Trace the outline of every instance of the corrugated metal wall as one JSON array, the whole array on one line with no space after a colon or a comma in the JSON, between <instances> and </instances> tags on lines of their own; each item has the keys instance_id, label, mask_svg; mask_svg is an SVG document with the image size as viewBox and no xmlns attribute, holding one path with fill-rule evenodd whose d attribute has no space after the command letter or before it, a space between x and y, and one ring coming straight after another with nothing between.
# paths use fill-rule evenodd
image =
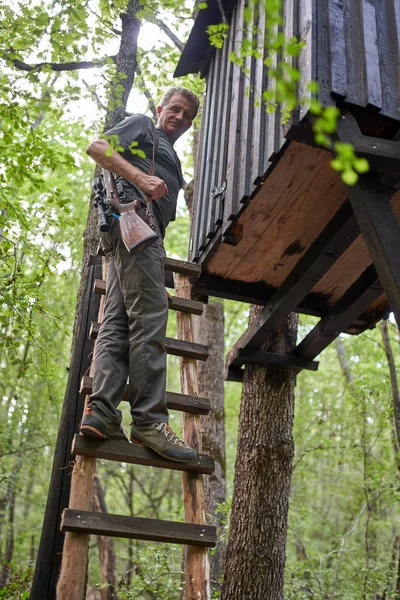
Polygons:
<instances>
[{"instance_id":1,"label":"corrugated metal wall","mask_svg":"<svg viewBox=\"0 0 400 600\"><path fill-rule=\"evenodd\" d=\"M275 82L269 80L263 59L247 58L243 70L229 60L229 53L239 50L245 37L257 36L257 45L264 53L265 16L263 2L253 9L253 22L257 27L255 33L244 21L245 0L239 0L233 9L228 39L223 48L214 52L207 76L207 91L204 105L195 197L195 208L191 234L191 259L197 261L215 234L224 232L240 212L274 157L281 149L284 142L280 112L268 114L261 100L262 92ZM297 63L302 75L299 85L299 97L308 97L307 82L317 79L320 86L319 97L323 104L333 103L335 96L362 107L370 108L373 114L379 113L400 120L400 0L284 0L284 32L286 38L296 37L306 42ZM220 195L213 195L213 189L222 187L226 181L223 204ZM302 119L308 110L304 105L297 111L296 118Z\"/></svg>"}]
</instances>

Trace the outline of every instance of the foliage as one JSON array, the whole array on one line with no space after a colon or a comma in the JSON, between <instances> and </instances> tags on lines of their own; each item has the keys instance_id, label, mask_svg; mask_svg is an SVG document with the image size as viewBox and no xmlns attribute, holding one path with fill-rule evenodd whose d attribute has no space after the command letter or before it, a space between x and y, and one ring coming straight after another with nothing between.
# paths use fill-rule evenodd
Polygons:
<instances>
[{"instance_id":1,"label":"foliage","mask_svg":"<svg viewBox=\"0 0 400 600\"><path fill-rule=\"evenodd\" d=\"M0 598L26 598L39 538L69 361L75 303L80 277L82 246L93 168L83 151L92 136L89 130L91 117L103 118L108 81L116 71L111 58L87 87L77 72L54 73L48 65L28 71L17 68L15 59L25 64L89 60L102 55L106 43L112 57L117 40L118 14L125 9L125 0L82 3L70 2L57 3L40 2L2 5L0 96L0 117L2 124L2 165L0 169L0 327L2 343L0 356L0 567L7 566L6 545L13 535L14 549L9 566L9 584L0 591ZM400 527L398 516L399 484L392 438L392 406L387 366L377 331L344 340L354 382L346 385L334 347L324 352L318 374L303 373L298 377L295 426L296 456L292 491L286 585L286 597L295 600L305 597L374 599L374 592L393 598L395 541ZM101 464L99 470L110 512L182 520L180 475L125 465ZM181 581L181 547L115 540L120 598L179 598ZM140 92L144 81L155 97L171 81L178 51L167 37L162 43L156 41L138 52L144 80L135 84ZM227 510L231 499L241 385L229 382L226 387L226 410L228 489ZM168 255L186 259L189 215L181 202L177 220L169 227L166 242ZM143 5L142 19L149 19L156 14L172 27L176 21L187 23L192 10L170 0ZM247 309L235 302L225 302L227 350L247 326ZM275 75L283 81L275 97L263 101L292 104L297 75L285 65ZM343 164L332 162L345 173L366 169L345 145L342 150ZM331 136L336 115L331 111L320 113L316 133ZM169 357L168 390L179 391L178 359ZM296 41L277 38L274 53L288 52L293 58L301 48ZM95 588L100 580L97 545L91 540L91 584ZM192 169L189 158L184 164L185 176L190 178ZM392 337L396 337L396 357L399 361L398 333L392 328ZM249 45L245 51L257 57L257 48ZM170 320L168 335L174 336L174 321ZM124 406L124 423L129 423L129 413ZM269 27L278 21L271 11ZM174 427L181 417L173 413ZM86 104L96 91L95 103ZM306 331L310 320L301 325Z\"/></svg>"}]
</instances>

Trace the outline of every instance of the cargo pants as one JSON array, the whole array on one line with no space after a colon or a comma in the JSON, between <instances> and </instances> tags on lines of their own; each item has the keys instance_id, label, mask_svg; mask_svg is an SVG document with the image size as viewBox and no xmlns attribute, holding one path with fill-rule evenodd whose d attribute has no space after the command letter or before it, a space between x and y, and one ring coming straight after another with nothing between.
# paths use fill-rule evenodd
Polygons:
<instances>
[{"instance_id":1,"label":"cargo pants","mask_svg":"<svg viewBox=\"0 0 400 600\"><path fill-rule=\"evenodd\" d=\"M104 316L96 342L92 393L88 405L115 423L121 423L122 413L117 408L123 396L129 375L129 400L134 423L147 424L158 422L169 422L165 396L166 388L166 363L165 338L168 315L168 303L165 285L164 264L166 255L161 237L145 250L132 255L128 253L120 237L118 220L111 217L110 232L100 234L107 259L106 295Z\"/></svg>"}]
</instances>

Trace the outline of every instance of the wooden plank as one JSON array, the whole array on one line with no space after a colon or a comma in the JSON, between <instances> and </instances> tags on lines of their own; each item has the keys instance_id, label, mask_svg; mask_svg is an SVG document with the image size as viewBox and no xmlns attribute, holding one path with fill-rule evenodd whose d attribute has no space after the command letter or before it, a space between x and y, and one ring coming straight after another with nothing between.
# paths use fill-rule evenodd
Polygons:
<instances>
[{"instance_id":1,"label":"wooden plank","mask_svg":"<svg viewBox=\"0 0 400 600\"><path fill-rule=\"evenodd\" d=\"M165 338L165 348L167 353L171 355L189 358L196 360L206 361L208 357L208 348L201 344L185 342L184 341L171 338ZM100 323L92 322L90 333L91 340L97 338L100 327Z\"/></svg>"},{"instance_id":2,"label":"wooden plank","mask_svg":"<svg viewBox=\"0 0 400 600\"><path fill-rule=\"evenodd\" d=\"M198 277L201 273L201 266L193 263L181 260L170 258L165 259L165 271L171 271L175 273L179 273L193 277Z\"/></svg>"},{"instance_id":3,"label":"wooden plank","mask_svg":"<svg viewBox=\"0 0 400 600\"><path fill-rule=\"evenodd\" d=\"M214 547L216 542L216 528L211 526L190 524L170 521L123 516L111 514L66 509L63 514L61 527L63 531L135 539L168 543L188 544L204 547Z\"/></svg>"},{"instance_id":4,"label":"wooden plank","mask_svg":"<svg viewBox=\"0 0 400 600\"><path fill-rule=\"evenodd\" d=\"M163 458L150 449L140 444L132 443L128 443L122 440L98 440L76 434L73 440L72 447L72 453L78 455L94 458L99 458L133 464L137 464L167 469L185 471L195 473L209 474L213 473L215 466L214 459L208 455L198 454L193 460L188 463L182 463L169 460Z\"/></svg>"},{"instance_id":5,"label":"wooden plank","mask_svg":"<svg viewBox=\"0 0 400 600\"><path fill-rule=\"evenodd\" d=\"M251 152L253 111L254 105L255 58L251 55L244 58L244 70L242 94L240 100L241 107L240 114L240 139L236 140L239 147L238 156L238 162L235 166L238 171L238 177L235 191L236 195L236 199L234 203L236 207L234 211L236 215L241 209L240 204L247 201L253 189L250 173L250 168L252 159ZM253 43L253 36L254 20L258 4L251 1L245 1L246 9L249 14L249 21L243 20L243 33L244 39L250 47Z\"/></svg>"},{"instance_id":6,"label":"wooden plank","mask_svg":"<svg viewBox=\"0 0 400 600\"><path fill-rule=\"evenodd\" d=\"M232 80L232 92L230 108L230 117L228 143L227 168L227 186L225 197L223 223L223 233L229 227L231 219L236 217L237 180L241 133L240 127L241 123L241 100L243 96L243 85L244 75L242 69L237 65L233 63ZM240 52L243 39L243 33L244 11L245 1L235 4L232 21L233 27L231 25L230 39L232 39L232 52Z\"/></svg>"},{"instance_id":7,"label":"wooden plank","mask_svg":"<svg viewBox=\"0 0 400 600\"><path fill-rule=\"evenodd\" d=\"M264 165L265 147L265 132L267 115L263 95L266 88L266 67L264 63L265 43L265 6L263 2L256 3L256 8L258 16L257 27L257 50L263 55L263 59L256 60L254 66L254 95L253 122L251 158L251 165L250 182L257 185L267 169Z\"/></svg>"},{"instance_id":8,"label":"wooden plank","mask_svg":"<svg viewBox=\"0 0 400 600\"><path fill-rule=\"evenodd\" d=\"M207 552L186 545L185 550L185 598L208 598L210 586L210 566ZM204 492L201 475L182 472L182 479L185 522L200 524L206 523ZM196 361L182 357L180 364L181 393L197 396L198 392L198 375ZM183 413L183 440L201 454L202 450L201 421L200 416ZM188 344L192 344L194 339L191 315L176 312L177 332L178 337ZM191 298L191 287L188 278L176 273L174 276L176 295L183 298Z\"/></svg>"},{"instance_id":9,"label":"wooden plank","mask_svg":"<svg viewBox=\"0 0 400 600\"><path fill-rule=\"evenodd\" d=\"M362 27L361 1L357 1L348 1L344 3L344 27L346 47L347 63L347 92L346 101L365 107L367 100L365 86L366 72L363 34Z\"/></svg>"},{"instance_id":10,"label":"wooden plank","mask_svg":"<svg viewBox=\"0 0 400 600\"><path fill-rule=\"evenodd\" d=\"M344 32L343 0L329 0L329 31L331 62L331 88L333 93L345 97L347 93L347 75L346 50Z\"/></svg>"},{"instance_id":11,"label":"wooden plank","mask_svg":"<svg viewBox=\"0 0 400 600\"><path fill-rule=\"evenodd\" d=\"M201 119L197 152L195 159L195 166L194 189L193 197L192 214L190 230L189 253L189 259L192 261L197 260L199 256L198 243L198 235L200 223L200 216L202 200L202 187L203 183L202 174L202 159L204 151L204 147L208 115L208 106L206 93L203 94L203 102L201 112Z\"/></svg>"},{"instance_id":12,"label":"wooden plank","mask_svg":"<svg viewBox=\"0 0 400 600\"><path fill-rule=\"evenodd\" d=\"M298 60L298 68L301 74L301 78L299 82L298 91L299 98L311 99L311 94L307 87L309 83L317 78L316 65L316 55L317 51L316 36L316 9L314 0L298 0L298 40L306 43L300 53ZM307 103L303 103L300 107L299 112L299 121L303 119L308 111L308 107Z\"/></svg>"},{"instance_id":13,"label":"wooden plank","mask_svg":"<svg viewBox=\"0 0 400 600\"><path fill-rule=\"evenodd\" d=\"M362 8L362 19L364 42L366 65L366 85L367 105L373 106L380 109L382 106L382 96L379 53L375 7L371 0L361 0Z\"/></svg>"},{"instance_id":14,"label":"wooden plank","mask_svg":"<svg viewBox=\"0 0 400 600\"><path fill-rule=\"evenodd\" d=\"M382 287L378 279L376 271L372 264L349 289L337 304L331 316L323 318L318 324L302 341L295 349L294 354L300 358L311 360L318 356L341 332L346 331L349 325L381 295L382 291Z\"/></svg>"},{"instance_id":15,"label":"wooden plank","mask_svg":"<svg viewBox=\"0 0 400 600\"><path fill-rule=\"evenodd\" d=\"M168 354L186 358L195 360L199 360L203 361L207 360L208 356L208 347L204 345L193 342L187 342L187 341L170 338L166 338L165 345L166 350Z\"/></svg>"},{"instance_id":16,"label":"wooden plank","mask_svg":"<svg viewBox=\"0 0 400 600\"><path fill-rule=\"evenodd\" d=\"M209 399L197 396L193 396L167 391L166 396L167 408L170 410L176 410L190 413L207 415L211 409L210 401ZM92 394L92 377L88 376L83 376L81 382L80 393L87 395ZM129 384L128 384L122 398L123 401L128 401L129 395Z\"/></svg>"},{"instance_id":17,"label":"wooden plank","mask_svg":"<svg viewBox=\"0 0 400 600\"><path fill-rule=\"evenodd\" d=\"M239 245L234 248L222 244L215 255L211 257L207 264L207 273L215 275L219 275L225 278L240 279L246 281L245 277L233 276L237 266L247 254L251 257L255 246L262 239L267 239L266 233L270 226L280 235L283 231L279 227L279 215L287 203L291 201L297 194L301 194L302 185L305 193L309 190L311 183L315 179L314 169L324 161L332 160L330 154L315 148L306 148L296 142L291 142L282 159L268 177L239 220L242 225L245 234ZM262 264L265 264L265 253L262 257ZM252 259L252 269L256 265ZM273 227L276 220L278 221Z\"/></svg>"},{"instance_id":18,"label":"wooden plank","mask_svg":"<svg viewBox=\"0 0 400 600\"><path fill-rule=\"evenodd\" d=\"M354 186L348 186L349 199L373 260L381 282L388 297L391 308L394 313L398 325L400 328L400 227L392 207L386 190L375 173L367 173L362 175Z\"/></svg>"},{"instance_id":19,"label":"wooden plank","mask_svg":"<svg viewBox=\"0 0 400 600\"><path fill-rule=\"evenodd\" d=\"M313 171L311 176L297 190L290 193L285 204L282 203L283 198L279 198L278 205L270 212L269 223L257 245L252 248L251 252L247 253L232 273L233 279L246 280L250 273L253 280L265 280L276 288L282 283L316 238L333 217L346 198L345 188L338 175L330 166L330 158L326 157Z\"/></svg>"},{"instance_id":20,"label":"wooden plank","mask_svg":"<svg viewBox=\"0 0 400 600\"><path fill-rule=\"evenodd\" d=\"M233 64L229 57L231 40L225 42L221 57L222 63L222 73L223 81L222 90L220 90L220 102L218 106L219 115L217 137L218 135L218 142L215 151L218 156L213 182L216 187L221 188L227 176L227 156L231 100L232 92L232 82ZM218 196L215 201L213 206L214 214L214 231L223 223L223 210L224 206L222 197Z\"/></svg>"},{"instance_id":21,"label":"wooden plank","mask_svg":"<svg viewBox=\"0 0 400 600\"><path fill-rule=\"evenodd\" d=\"M280 116L278 106L273 112L267 111L268 128L266 138L266 159L270 162L275 158L276 150L276 143L277 125L280 121ZM268 92L272 93L272 97L268 102L273 106L276 102L276 78L270 76L269 69L267 69L267 88ZM276 70L278 62L278 57L275 50L269 50L268 57L271 63L270 70ZM273 27L272 35L274 36L278 34L278 26L276 23Z\"/></svg>"},{"instance_id":22,"label":"wooden plank","mask_svg":"<svg viewBox=\"0 0 400 600\"><path fill-rule=\"evenodd\" d=\"M400 141L389 140L367 136L361 136L353 141L355 154L363 156L369 161L371 170L376 170L386 172L392 172L398 175L400 168Z\"/></svg>"},{"instance_id":23,"label":"wooden plank","mask_svg":"<svg viewBox=\"0 0 400 600\"><path fill-rule=\"evenodd\" d=\"M396 16L394 7L390 0L376 3L376 19L380 69L376 73L375 77L380 78L382 91L382 101L381 106L383 113L394 118L400 119L400 107L399 103L400 89L399 73L400 71L400 50L398 46L398 35L396 25Z\"/></svg>"},{"instance_id":24,"label":"wooden plank","mask_svg":"<svg viewBox=\"0 0 400 600\"><path fill-rule=\"evenodd\" d=\"M202 315L204 308L204 304L201 302L193 300L181 299L170 295L168 298L168 309L195 315Z\"/></svg>"},{"instance_id":25,"label":"wooden plank","mask_svg":"<svg viewBox=\"0 0 400 600\"><path fill-rule=\"evenodd\" d=\"M218 117L216 109L217 98L219 93L219 86L216 81L219 76L220 62L216 60L218 51L216 51L213 57L207 79L207 92L208 114L207 130L203 144L204 150L202 158L201 171L202 182L201 183L201 206L198 236L198 247L200 251L206 247L207 241L207 221L212 200L211 195L211 184L210 177L212 164L214 157L215 124Z\"/></svg>"},{"instance_id":26,"label":"wooden plank","mask_svg":"<svg viewBox=\"0 0 400 600\"><path fill-rule=\"evenodd\" d=\"M215 204L212 195L212 190L215 185L213 178L213 173L215 169L215 164L219 157L215 150L218 143L218 136L217 129L219 121L221 115L219 107L221 92L221 86L225 85L221 78L222 62L221 60L222 54L221 50L216 49L213 59L213 76L209 80L209 93L211 94L209 127L208 138L207 142L208 146L203 158L202 165L203 172L202 176L204 180L202 212L203 226L201 227L202 233L201 237L200 248L204 248L213 230L213 221L214 223L213 211L215 211Z\"/></svg>"}]
</instances>

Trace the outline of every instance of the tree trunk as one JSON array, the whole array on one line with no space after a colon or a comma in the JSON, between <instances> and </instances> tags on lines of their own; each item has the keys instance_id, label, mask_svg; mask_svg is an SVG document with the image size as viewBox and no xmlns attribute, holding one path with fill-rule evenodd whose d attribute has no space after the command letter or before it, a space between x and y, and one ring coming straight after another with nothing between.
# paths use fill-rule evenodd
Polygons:
<instances>
[{"instance_id":1,"label":"tree trunk","mask_svg":"<svg viewBox=\"0 0 400 600\"><path fill-rule=\"evenodd\" d=\"M78 390L84 364L86 369L90 363L87 350L82 339L86 340L85 318L92 307L87 308L87 296L91 294L91 289L86 287L91 277L89 260L91 255L95 255L98 247L97 222L96 211L91 203L89 210L86 230L84 234L84 252L80 291L79 289L73 334L71 367L69 374L58 437L41 540L38 553L30 600L41 600L55 597L56 581L60 566L61 553L64 536L59 530L59 520L62 510L67 506L71 479L65 468L71 459L70 450L73 435L77 430L83 411L83 399ZM126 12L121 14L122 28L120 47L116 61L116 73L110 93L105 127L111 127L125 117L127 99L131 90L137 62L137 40L140 28L140 21L135 17L139 7L137 0L128 0Z\"/></svg>"},{"instance_id":2,"label":"tree trunk","mask_svg":"<svg viewBox=\"0 0 400 600\"><path fill-rule=\"evenodd\" d=\"M5 550L0 576L0 590L6 586L8 582L11 561L13 556L14 546L14 524L15 502L15 486L11 482L8 487L7 497L8 507L8 517Z\"/></svg>"},{"instance_id":3,"label":"tree trunk","mask_svg":"<svg viewBox=\"0 0 400 600\"><path fill-rule=\"evenodd\" d=\"M289 495L294 449L292 431L294 399L295 373L293 369L271 365L263 366L254 364L246 367L244 378L239 425L239 434L229 540L227 550L225 575L221 600L242 600L247 597L253 600L282 600L283 588ZM297 315L291 314L278 330L272 333L262 349L274 352L291 353L295 345L297 329ZM252 307L249 322L253 322L261 307Z\"/></svg>"},{"instance_id":4,"label":"tree trunk","mask_svg":"<svg viewBox=\"0 0 400 600\"><path fill-rule=\"evenodd\" d=\"M382 336L389 369L393 403L394 425L396 435L397 447L398 449L400 446L400 394L394 358L390 342L390 338L386 320L382 320L380 324Z\"/></svg>"},{"instance_id":5,"label":"tree trunk","mask_svg":"<svg viewBox=\"0 0 400 600\"><path fill-rule=\"evenodd\" d=\"M223 505L226 501L226 468L225 435L224 392L223 372L224 368L224 319L223 304L219 302L210 302L205 308L203 315L194 319L194 338L196 342L208 345L209 349L209 357L207 361L198 363L199 395L210 399L212 408L211 414L202 419L203 450L215 458L215 472L210 476L204 477L204 491L208 517L212 519L211 524L216 525L219 531L217 545L210 558L211 578L212 590L219 590L225 565L226 541L222 536L225 517L224 510L219 510L219 505Z\"/></svg>"},{"instance_id":6,"label":"tree trunk","mask_svg":"<svg viewBox=\"0 0 400 600\"><path fill-rule=\"evenodd\" d=\"M112 537L104 536L97 536L97 542L99 549L99 555L101 566L101 587L100 594L102 600L117 600L116 589L117 584L116 569L116 557L114 547L114 542ZM98 512L108 513L103 490L98 477L95 475L94 486L94 497L93 499L94 509Z\"/></svg>"}]
</instances>

